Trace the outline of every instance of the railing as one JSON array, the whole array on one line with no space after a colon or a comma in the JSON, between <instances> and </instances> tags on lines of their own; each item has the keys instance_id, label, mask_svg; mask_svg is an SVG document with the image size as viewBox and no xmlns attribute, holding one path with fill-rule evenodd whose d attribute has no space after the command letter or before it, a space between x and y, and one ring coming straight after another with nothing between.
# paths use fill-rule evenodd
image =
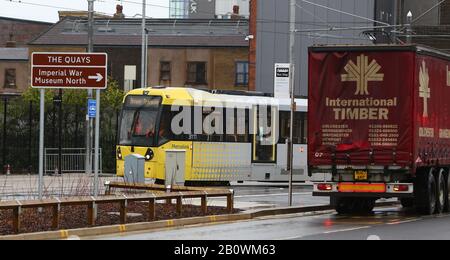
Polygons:
<instances>
[{"instance_id":1,"label":"railing","mask_svg":"<svg viewBox=\"0 0 450 260\"><path fill-rule=\"evenodd\" d=\"M66 206L87 206L87 221L89 226L94 226L97 218L95 210L96 205L114 203L118 203L120 207L120 224L126 224L127 220L127 211L128 203L133 202L148 202L148 221L152 221L156 219L155 205L157 201L161 201L176 200L176 210L178 215L181 216L183 211L183 199L201 198L201 207L203 214L207 214L207 201L208 197L227 197L227 212L232 213L234 208L233 201L234 192L231 190L206 190L202 191L196 191L174 192L159 194L143 194L131 195L113 196L109 195L101 197L57 198L40 200L20 201L18 200L14 201L0 202L0 210L13 210L13 232L16 234L20 233L21 227L21 217L23 209L32 208L36 209L40 208L51 207L53 212L52 217L52 229L58 229L60 225L61 207Z\"/></svg>"},{"instance_id":2,"label":"railing","mask_svg":"<svg viewBox=\"0 0 450 260\"><path fill-rule=\"evenodd\" d=\"M106 189L106 194L109 195L111 194L111 189L123 189L134 190L157 191L166 191L169 189L173 192L188 191L198 191L202 192L207 191L213 192L220 191L231 191L227 189L213 188L197 187L175 186L169 188L165 186L164 185L148 184L131 183L121 182L112 182L108 181L105 183Z\"/></svg>"},{"instance_id":3,"label":"railing","mask_svg":"<svg viewBox=\"0 0 450 260\"><path fill-rule=\"evenodd\" d=\"M62 173L81 173L85 172L86 166L86 148L62 148L62 154L61 163ZM59 150L58 148L45 148L45 160L44 164L45 174L55 173L56 169L58 168ZM100 149L99 154L99 172L102 173L102 149ZM92 171L94 171L95 150L93 148L92 153Z\"/></svg>"}]
</instances>

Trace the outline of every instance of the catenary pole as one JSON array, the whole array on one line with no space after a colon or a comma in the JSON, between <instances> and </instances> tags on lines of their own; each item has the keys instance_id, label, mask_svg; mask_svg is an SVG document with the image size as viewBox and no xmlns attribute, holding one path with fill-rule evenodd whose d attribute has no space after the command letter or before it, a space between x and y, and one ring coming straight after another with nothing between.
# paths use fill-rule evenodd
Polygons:
<instances>
[{"instance_id":1,"label":"catenary pole","mask_svg":"<svg viewBox=\"0 0 450 260\"><path fill-rule=\"evenodd\" d=\"M141 67L141 87L145 89L146 79L146 58L147 54L146 37L146 0L143 0L142 21L142 47Z\"/></svg>"},{"instance_id":2,"label":"catenary pole","mask_svg":"<svg viewBox=\"0 0 450 260\"><path fill-rule=\"evenodd\" d=\"M290 0L290 41L289 45L290 55L290 71L289 75L290 79L290 86L291 104L290 127L290 136L288 144L288 158L287 156L289 175L289 206L293 206L293 147L294 149L293 143L294 121L294 117L296 108L295 97L295 52L296 22L296 6L297 8L296 0Z\"/></svg>"}]
</instances>

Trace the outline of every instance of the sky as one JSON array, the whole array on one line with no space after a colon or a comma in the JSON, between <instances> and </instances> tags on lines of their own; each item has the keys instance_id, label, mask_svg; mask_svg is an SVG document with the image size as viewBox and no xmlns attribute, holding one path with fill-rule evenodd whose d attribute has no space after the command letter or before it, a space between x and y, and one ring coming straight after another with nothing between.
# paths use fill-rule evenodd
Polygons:
<instances>
[{"instance_id":1,"label":"sky","mask_svg":"<svg viewBox=\"0 0 450 260\"><path fill-rule=\"evenodd\" d=\"M58 10L67 11L83 10L87 11L88 7L87 0L0 0L0 16L14 18L50 22L54 22L58 21ZM116 10L115 6L121 3L124 7L123 13L128 17L132 17L137 14L142 15L142 0L95 0L94 11L110 14L112 15ZM167 18L169 15L169 0L147 0L146 16L156 18Z\"/></svg>"}]
</instances>

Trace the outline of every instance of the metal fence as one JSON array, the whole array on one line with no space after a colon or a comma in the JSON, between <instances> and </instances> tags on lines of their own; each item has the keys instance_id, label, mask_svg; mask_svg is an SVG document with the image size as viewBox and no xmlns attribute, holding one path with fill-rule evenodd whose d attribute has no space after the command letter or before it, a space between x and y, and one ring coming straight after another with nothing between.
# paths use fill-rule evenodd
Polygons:
<instances>
[{"instance_id":1,"label":"metal fence","mask_svg":"<svg viewBox=\"0 0 450 260\"><path fill-rule=\"evenodd\" d=\"M39 124L39 109L38 104L24 101L21 97L11 97L0 101L0 173L6 173L7 164L10 167L11 173L16 174L25 173L36 174L38 170ZM85 136L85 118L86 108L81 106L66 104L62 104L62 131L58 132L58 110L52 103L46 104L45 123L45 147L58 147L60 142L63 148L78 147L83 147ZM117 134L118 110L107 107L102 108L101 122L100 145L102 149L102 156L100 161L103 172L114 173L116 168L115 155L115 149ZM84 164L85 163L74 161L78 156L84 162L84 158L80 155L68 151L65 159L70 165L63 167L69 170L84 170ZM58 152L48 151L49 155L46 171L54 172L55 168L55 157L50 155ZM83 168L76 168L77 165Z\"/></svg>"},{"instance_id":2,"label":"metal fence","mask_svg":"<svg viewBox=\"0 0 450 260\"><path fill-rule=\"evenodd\" d=\"M12 218L11 222L13 226L13 231L16 235L21 232L22 210L29 208L34 209L48 207L52 208L52 229L58 229L60 225L62 207L76 205L87 206L87 220L88 226L95 226L98 212L94 210L96 205L103 204L114 203L119 204L120 210L120 224L127 224L127 208L130 202L148 202L148 221L154 221L156 218L156 202L162 200L167 201L171 201L176 198L176 212L178 216L182 216L183 212L183 199L201 198L201 207L203 214L207 214L207 199L214 197L227 197L227 211L232 215L234 208L234 194L233 190L218 189L216 190L209 189L204 191L178 191L166 193L151 193L135 194L119 196L115 195L96 197L60 198L55 198L42 200L24 201L10 201L0 202L0 210L13 210Z\"/></svg>"},{"instance_id":3,"label":"metal fence","mask_svg":"<svg viewBox=\"0 0 450 260\"><path fill-rule=\"evenodd\" d=\"M81 173L85 172L86 168L86 148L63 148L61 156L61 173ZM45 174L58 173L59 149L57 148L46 148L44 154L44 164ZM102 174L102 148L99 151L99 173ZM95 171L94 170L95 151L93 148L92 153L92 157L91 172Z\"/></svg>"}]
</instances>

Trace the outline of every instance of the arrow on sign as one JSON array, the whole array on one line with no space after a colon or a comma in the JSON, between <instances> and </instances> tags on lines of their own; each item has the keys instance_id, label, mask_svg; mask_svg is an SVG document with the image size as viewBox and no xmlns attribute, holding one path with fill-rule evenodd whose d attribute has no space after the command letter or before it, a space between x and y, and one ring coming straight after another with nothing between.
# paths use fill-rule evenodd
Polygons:
<instances>
[{"instance_id":1,"label":"arrow on sign","mask_svg":"<svg viewBox=\"0 0 450 260\"><path fill-rule=\"evenodd\" d=\"M97 81L95 82L100 82L103 78L103 77L100 73L96 73L96 75L94 76L89 76L88 79L92 79Z\"/></svg>"}]
</instances>

